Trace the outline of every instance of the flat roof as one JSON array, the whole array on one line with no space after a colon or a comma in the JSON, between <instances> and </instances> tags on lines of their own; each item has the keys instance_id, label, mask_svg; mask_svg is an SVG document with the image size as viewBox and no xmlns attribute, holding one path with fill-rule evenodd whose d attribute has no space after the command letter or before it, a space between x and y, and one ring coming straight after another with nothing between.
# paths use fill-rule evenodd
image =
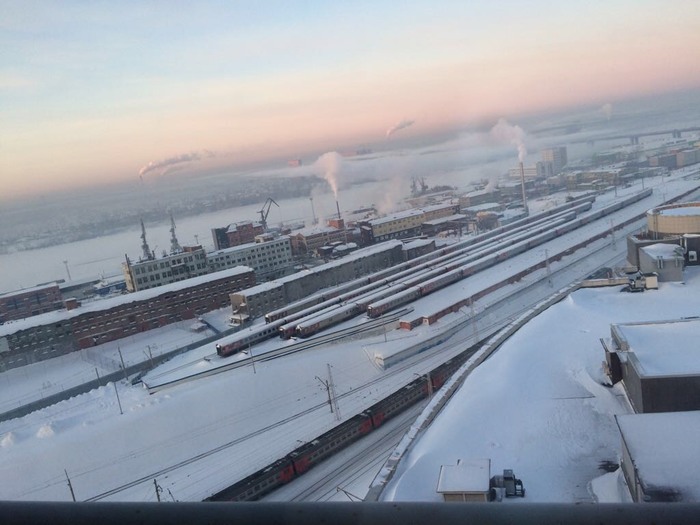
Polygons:
<instances>
[{"instance_id":1,"label":"flat roof","mask_svg":"<svg viewBox=\"0 0 700 525\"><path fill-rule=\"evenodd\" d=\"M620 415L616 417L618 426L640 479L645 487L657 489L669 489L678 491L683 502L700 502L700 487L697 470L700 460L700 448L696 439L700 434L700 411L687 411Z\"/></svg>"},{"instance_id":2,"label":"flat roof","mask_svg":"<svg viewBox=\"0 0 700 525\"><path fill-rule=\"evenodd\" d=\"M0 326L0 337L12 334L22 330L29 329L74 318L86 313L103 311L127 304L153 299L162 295L201 285L213 281L253 272L252 268L243 265L215 272L148 289L90 302L83 304L72 310L57 310L15 321L10 321Z\"/></svg>"},{"instance_id":3,"label":"flat roof","mask_svg":"<svg viewBox=\"0 0 700 525\"><path fill-rule=\"evenodd\" d=\"M666 258L673 257L683 257L682 253L682 249L679 245L659 243L655 243L657 244L648 245L641 248L641 250L651 256L656 257L662 257Z\"/></svg>"},{"instance_id":4,"label":"flat roof","mask_svg":"<svg viewBox=\"0 0 700 525\"><path fill-rule=\"evenodd\" d=\"M449 216L431 220L423 222L424 225L438 225L450 222L464 220L467 218L466 215L460 214L454 214Z\"/></svg>"},{"instance_id":5,"label":"flat roof","mask_svg":"<svg viewBox=\"0 0 700 525\"><path fill-rule=\"evenodd\" d=\"M640 375L652 376L700 374L700 348L697 343L700 336L700 319L686 319L651 323L620 324L616 326L616 330L626 341L629 346L629 351L635 354L641 368Z\"/></svg>"},{"instance_id":6,"label":"flat roof","mask_svg":"<svg viewBox=\"0 0 700 525\"><path fill-rule=\"evenodd\" d=\"M658 210L659 214L667 216L695 216L700 215L700 203L688 203L683 205L664 208L662 207L654 209Z\"/></svg>"},{"instance_id":7,"label":"flat roof","mask_svg":"<svg viewBox=\"0 0 700 525\"><path fill-rule=\"evenodd\" d=\"M457 465L441 465L437 489L438 493L481 493L489 491L490 485L490 459L470 459L466 460L458 460Z\"/></svg>"},{"instance_id":8,"label":"flat roof","mask_svg":"<svg viewBox=\"0 0 700 525\"><path fill-rule=\"evenodd\" d=\"M375 226L381 224L388 223L397 220L423 215L424 211L412 209L405 211L401 212L397 212L377 219L373 219L367 222L371 225Z\"/></svg>"}]
</instances>

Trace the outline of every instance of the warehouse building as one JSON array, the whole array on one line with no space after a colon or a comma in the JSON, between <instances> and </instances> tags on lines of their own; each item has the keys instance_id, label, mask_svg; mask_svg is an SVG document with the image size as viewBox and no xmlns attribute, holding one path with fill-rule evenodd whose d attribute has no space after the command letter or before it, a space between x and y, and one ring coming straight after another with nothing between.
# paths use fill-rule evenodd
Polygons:
<instances>
[{"instance_id":1,"label":"warehouse building","mask_svg":"<svg viewBox=\"0 0 700 525\"><path fill-rule=\"evenodd\" d=\"M700 486L698 482L697 466L700 462L700 449L696 439L700 434L700 412L696 411L648 414L635 414L615 416L622 440L622 457L621 468L632 498L636 502L700 502Z\"/></svg>"},{"instance_id":2,"label":"warehouse building","mask_svg":"<svg viewBox=\"0 0 700 525\"><path fill-rule=\"evenodd\" d=\"M611 339L600 339L604 349L606 371L612 383L622 382L631 405L637 413L665 412L693 410L700 410L700 349L696 343L700 338L700 319L682 319L669 321L611 324Z\"/></svg>"},{"instance_id":3,"label":"warehouse building","mask_svg":"<svg viewBox=\"0 0 700 525\"><path fill-rule=\"evenodd\" d=\"M308 296L322 289L339 285L371 273L403 262L402 242L398 241L391 241L358 250L341 259L326 263L312 269L296 273L286 277L262 284L231 294L230 299L234 321L242 322L259 317L272 310L277 309Z\"/></svg>"},{"instance_id":4,"label":"warehouse building","mask_svg":"<svg viewBox=\"0 0 700 525\"><path fill-rule=\"evenodd\" d=\"M251 268L242 266L151 289L75 306L69 310L53 311L0 326L0 371L22 366L122 338L172 323L194 318L204 313L228 306L231 292L252 286L255 282L255 276Z\"/></svg>"},{"instance_id":5,"label":"warehouse building","mask_svg":"<svg viewBox=\"0 0 700 525\"><path fill-rule=\"evenodd\" d=\"M10 321L21 319L64 308L61 292L58 283L50 283L17 291L0 294L0 324Z\"/></svg>"}]
</instances>

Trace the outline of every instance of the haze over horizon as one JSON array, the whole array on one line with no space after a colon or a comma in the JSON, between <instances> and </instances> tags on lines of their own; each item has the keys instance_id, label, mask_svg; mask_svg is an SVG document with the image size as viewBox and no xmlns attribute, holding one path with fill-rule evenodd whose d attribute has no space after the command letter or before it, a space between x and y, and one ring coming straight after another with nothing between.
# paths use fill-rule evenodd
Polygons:
<instances>
[{"instance_id":1,"label":"haze over horizon","mask_svg":"<svg viewBox=\"0 0 700 525\"><path fill-rule=\"evenodd\" d=\"M610 115L620 100L699 88L700 4L693 2L590 2L583 4L508 1L496 3L452 2L396 4L388 1L341 3L264 1L247 4L156 2L123 4L0 0L0 97L4 113L0 129L0 177L6 197L156 176L171 170L203 171L366 144L386 144L463 128L488 119L588 105Z\"/></svg>"}]
</instances>

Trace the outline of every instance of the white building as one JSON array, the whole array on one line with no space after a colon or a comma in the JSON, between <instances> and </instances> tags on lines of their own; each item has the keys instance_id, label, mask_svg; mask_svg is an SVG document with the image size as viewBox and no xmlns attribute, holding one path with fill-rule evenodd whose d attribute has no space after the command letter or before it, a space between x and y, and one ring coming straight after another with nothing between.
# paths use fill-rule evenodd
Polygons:
<instances>
[{"instance_id":1,"label":"white building","mask_svg":"<svg viewBox=\"0 0 700 525\"><path fill-rule=\"evenodd\" d=\"M128 258L122 265L128 291L133 292L152 288L180 281L209 273L206 253L200 245L192 247L186 247L180 252L165 256L159 259L151 258L132 263Z\"/></svg>"},{"instance_id":2,"label":"white building","mask_svg":"<svg viewBox=\"0 0 700 525\"><path fill-rule=\"evenodd\" d=\"M249 243L208 253L207 256L209 268L212 272L243 265L253 268L258 279L265 277L277 277L293 264L290 238L286 236L274 238L268 235L257 235L254 243Z\"/></svg>"}]
</instances>

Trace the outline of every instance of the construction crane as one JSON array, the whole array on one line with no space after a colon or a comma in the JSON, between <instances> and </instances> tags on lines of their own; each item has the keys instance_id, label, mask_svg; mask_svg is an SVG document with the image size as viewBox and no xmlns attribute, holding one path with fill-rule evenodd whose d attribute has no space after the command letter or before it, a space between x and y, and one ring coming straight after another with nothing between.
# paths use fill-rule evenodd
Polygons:
<instances>
[{"instance_id":1,"label":"construction crane","mask_svg":"<svg viewBox=\"0 0 700 525\"><path fill-rule=\"evenodd\" d=\"M268 197L262 208L259 212L261 217L261 222L264 231L268 231L267 222L267 218L269 214L272 203L278 207L280 206L273 199Z\"/></svg>"}]
</instances>

